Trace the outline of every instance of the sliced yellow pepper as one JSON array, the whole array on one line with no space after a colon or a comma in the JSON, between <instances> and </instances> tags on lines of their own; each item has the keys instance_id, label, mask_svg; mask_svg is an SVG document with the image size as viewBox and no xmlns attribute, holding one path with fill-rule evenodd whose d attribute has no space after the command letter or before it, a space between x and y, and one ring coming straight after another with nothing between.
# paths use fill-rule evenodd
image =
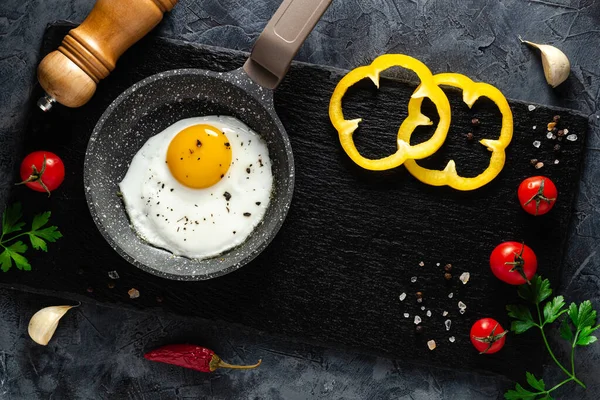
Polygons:
<instances>
[{"instance_id":1,"label":"sliced yellow pepper","mask_svg":"<svg viewBox=\"0 0 600 400\"><path fill-rule=\"evenodd\" d=\"M419 180L429 185L438 186L447 185L455 189L465 191L473 190L482 187L494 179L501 171L505 163L505 149L510 144L513 133L513 116L509 105L503 94L495 87L486 83L476 83L464 75L452 73L444 73L433 76L436 85L445 85L463 89L463 101L471 108L477 99L483 96L488 98L496 104L502 116L502 126L498 140L484 139L479 142L492 152L488 168L476 177L468 178L459 176L456 170L456 166L453 160L449 161L444 170L433 170L420 167L415 160L407 160L404 164L411 174ZM412 130L404 130L400 129L399 138L409 143L412 134ZM422 99L418 98L410 98L409 107L421 107Z\"/></svg>"},{"instance_id":2,"label":"sliced yellow pepper","mask_svg":"<svg viewBox=\"0 0 600 400\"><path fill-rule=\"evenodd\" d=\"M329 114L331 122L338 132L341 145L350 158L358 165L369 170L385 170L398 167L408 159L421 159L430 156L440 148L444 142L449 128L451 117L450 105L445 94L434 81L431 71L421 62L409 56L398 54L386 54L376 58L370 65L359 67L351 71L340 80L332 95L329 107ZM422 83L412 95L411 99L419 99L418 103L408 104L408 116L399 128L397 143L397 151L392 155L379 159L371 159L363 157L358 151L353 140L353 134L362 119L344 120L342 108L342 99L349 88L368 76L379 89L379 77L381 72L395 66L411 70L416 73ZM417 126L433 124L427 116L422 114L420 105L424 97L428 97L435 105L440 119L435 131L431 138L425 142L412 146L409 140L402 139L403 136L409 138L412 132Z\"/></svg>"}]
</instances>

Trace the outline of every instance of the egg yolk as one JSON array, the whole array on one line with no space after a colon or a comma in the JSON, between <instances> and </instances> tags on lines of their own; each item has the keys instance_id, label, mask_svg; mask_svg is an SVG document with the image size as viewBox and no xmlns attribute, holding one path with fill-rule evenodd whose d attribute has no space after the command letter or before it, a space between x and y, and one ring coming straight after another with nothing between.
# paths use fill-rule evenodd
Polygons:
<instances>
[{"instance_id":1,"label":"egg yolk","mask_svg":"<svg viewBox=\"0 0 600 400\"><path fill-rule=\"evenodd\" d=\"M179 132L171 141L167 153L166 160L171 173L180 183L188 187L197 189L210 187L220 181L227 172L230 166L232 157L231 147L227 137L222 131L210 125L198 124L189 127Z\"/></svg>"}]
</instances>

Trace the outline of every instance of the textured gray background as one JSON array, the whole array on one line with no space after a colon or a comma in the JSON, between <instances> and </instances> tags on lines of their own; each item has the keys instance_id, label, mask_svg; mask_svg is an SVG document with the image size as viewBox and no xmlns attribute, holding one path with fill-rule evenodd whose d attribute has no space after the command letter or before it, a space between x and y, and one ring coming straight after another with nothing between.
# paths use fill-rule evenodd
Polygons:
<instances>
[{"instance_id":1,"label":"textured gray background","mask_svg":"<svg viewBox=\"0 0 600 400\"><path fill-rule=\"evenodd\" d=\"M389 360L294 343L234 328L170 317L141 314L86 304L66 318L49 347L34 346L25 334L29 317L38 308L62 301L13 291L0 293L0 398L20 399L111 398L153 399L192 398L345 399L458 399L499 397L510 383L500 378L420 367ZM498 86L508 97L536 103L552 104L577 109L589 115L591 128L573 225L571 229L562 289L568 300L591 298L598 309L600 297L600 186L600 111L597 103L600 93L600 4L591 0L335 0L298 55L299 60L347 68L362 64L385 52L403 52L423 60L434 72L455 71ZM81 22L93 5L93 0L0 0L0 149L23 130L23 110L33 85L40 43L46 24L59 18ZM159 27L161 35L201 43L247 50L280 2L276 0L183 0ZM257 371L206 375L142 361L140 352L165 338L193 341L211 346L230 362L253 362L262 356L265 364ZM518 34L533 41L554 43L569 55L572 63L572 77L556 91L546 86L537 55L517 42ZM600 345L579 351L576 369L590 388L585 392L575 385L560 393L559 398L600 399ZM8 187L6 172L16 163L10 154L0 154L0 193ZM554 367L546 369L546 381L555 382L561 378Z\"/></svg>"}]
</instances>

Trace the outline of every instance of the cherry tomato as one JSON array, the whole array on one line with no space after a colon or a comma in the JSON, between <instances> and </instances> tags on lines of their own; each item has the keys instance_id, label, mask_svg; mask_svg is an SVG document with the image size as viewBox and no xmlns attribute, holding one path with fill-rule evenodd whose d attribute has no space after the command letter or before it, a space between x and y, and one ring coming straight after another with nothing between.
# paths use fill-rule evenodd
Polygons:
<instances>
[{"instance_id":1,"label":"cherry tomato","mask_svg":"<svg viewBox=\"0 0 600 400\"><path fill-rule=\"evenodd\" d=\"M521 285L527 283L535 274L537 270L537 257L531 248L519 242L504 242L497 246L492 252L490 258L490 266L493 273L497 278L511 285Z\"/></svg>"},{"instance_id":2,"label":"cherry tomato","mask_svg":"<svg viewBox=\"0 0 600 400\"><path fill-rule=\"evenodd\" d=\"M472 327L470 333L470 338L473 345L481 354L492 354L497 352L502 349L505 343L505 335L509 332L504 330L500 324L495 320L491 318L484 318L475 322Z\"/></svg>"},{"instance_id":3,"label":"cherry tomato","mask_svg":"<svg viewBox=\"0 0 600 400\"><path fill-rule=\"evenodd\" d=\"M54 153L46 151L35 151L26 156L22 162L20 168L20 176L23 181L19 184L23 184L35 191L42 192L47 192L50 196L50 192L58 188L64 180L65 172L63 161Z\"/></svg>"},{"instance_id":4,"label":"cherry tomato","mask_svg":"<svg viewBox=\"0 0 600 400\"><path fill-rule=\"evenodd\" d=\"M534 215L543 215L549 212L553 207L556 201L558 193L556 186L549 178L542 176L534 176L523 180L518 189L518 195L519 201L523 209L528 213Z\"/></svg>"}]
</instances>

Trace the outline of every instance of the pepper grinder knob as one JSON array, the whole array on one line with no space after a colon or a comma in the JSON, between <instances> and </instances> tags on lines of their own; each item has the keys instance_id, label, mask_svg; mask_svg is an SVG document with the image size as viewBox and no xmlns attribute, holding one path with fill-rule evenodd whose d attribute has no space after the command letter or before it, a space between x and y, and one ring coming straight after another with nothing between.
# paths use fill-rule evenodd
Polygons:
<instances>
[{"instance_id":1,"label":"pepper grinder knob","mask_svg":"<svg viewBox=\"0 0 600 400\"><path fill-rule=\"evenodd\" d=\"M37 74L40 84L47 94L38 101L38 106L44 111L50 110L54 101L69 107L79 107L87 103L96 91L97 83L109 75L114 68L119 57L132 45L144 36L162 20L164 13L172 10L178 0L130 0L126 1L98 0L90 13L80 26L70 31L63 40L60 47L46 56L39 65Z\"/></svg>"}]
</instances>

